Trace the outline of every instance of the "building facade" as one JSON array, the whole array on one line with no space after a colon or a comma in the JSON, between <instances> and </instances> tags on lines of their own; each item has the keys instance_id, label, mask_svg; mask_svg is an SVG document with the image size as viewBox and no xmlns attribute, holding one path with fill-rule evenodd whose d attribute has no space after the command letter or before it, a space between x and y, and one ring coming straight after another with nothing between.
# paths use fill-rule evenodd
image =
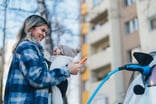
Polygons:
<instances>
[{"instance_id":1,"label":"building facade","mask_svg":"<svg viewBox=\"0 0 156 104\"><path fill-rule=\"evenodd\" d=\"M81 88L82 94L81 104L86 104L89 98L101 81L107 74L116 68L120 66L124 65L128 63L136 63L135 59L133 57L133 52L138 51L148 52L155 49L156 45L154 40L156 36L155 34L156 22L156 13L153 9L156 7L156 3L152 0L149 1L145 0L81 0L81 29L82 57L88 56L88 58L85 69L81 72L81 84L82 90ZM92 104L121 104L123 101L131 78L134 73L129 71L122 71L117 73L107 81L103 87L100 90L94 99Z\"/></svg>"}]
</instances>

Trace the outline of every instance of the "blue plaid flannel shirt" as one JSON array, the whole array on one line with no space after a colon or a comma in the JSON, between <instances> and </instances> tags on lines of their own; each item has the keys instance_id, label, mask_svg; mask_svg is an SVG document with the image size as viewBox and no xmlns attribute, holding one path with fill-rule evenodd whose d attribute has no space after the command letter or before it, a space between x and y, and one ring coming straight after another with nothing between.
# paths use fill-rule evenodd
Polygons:
<instances>
[{"instance_id":1,"label":"blue plaid flannel shirt","mask_svg":"<svg viewBox=\"0 0 156 104\"><path fill-rule=\"evenodd\" d=\"M63 70L61 69L48 70L47 64L43 54L43 50L42 46L37 43L29 41L24 41L20 43L15 52L10 67L7 80L5 89L4 104L48 104L48 94L49 88L58 84L62 81L63 81L69 77L70 77L70 73L67 67L63 67Z\"/></svg>"}]
</instances>

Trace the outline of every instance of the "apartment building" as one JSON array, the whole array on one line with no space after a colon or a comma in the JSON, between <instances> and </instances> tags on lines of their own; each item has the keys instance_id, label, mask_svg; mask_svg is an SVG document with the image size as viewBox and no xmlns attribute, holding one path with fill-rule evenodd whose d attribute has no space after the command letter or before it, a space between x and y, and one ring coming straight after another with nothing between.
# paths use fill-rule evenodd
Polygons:
<instances>
[{"instance_id":1,"label":"apartment building","mask_svg":"<svg viewBox=\"0 0 156 104\"><path fill-rule=\"evenodd\" d=\"M121 44L120 44L122 48L121 47L122 57L122 65L129 63L134 63L136 62L133 56L133 53L136 51L142 51L140 41L140 36L139 25L137 9L136 0L118 0L119 2L118 1L120 20L120 32L121 40ZM124 85L124 94L125 94L129 84L132 77L132 73L133 75L134 73L127 71L123 71Z\"/></svg>"},{"instance_id":2,"label":"apartment building","mask_svg":"<svg viewBox=\"0 0 156 104\"><path fill-rule=\"evenodd\" d=\"M156 6L156 2L153 0L137 0L137 9L139 22L140 38L141 47L143 51L148 52L155 50L156 50L156 40L155 42L156 36L156 12L155 10Z\"/></svg>"},{"instance_id":3,"label":"apartment building","mask_svg":"<svg viewBox=\"0 0 156 104\"><path fill-rule=\"evenodd\" d=\"M142 50L141 45L140 38L140 34L138 18L137 4L135 0L81 0L81 31L82 53L82 57L86 55L89 57L87 61L85 70L81 72L82 84L82 104L87 104L88 99L99 84L104 77L111 71L117 67L134 61L133 55L132 57L133 52ZM123 102L126 92L131 76L132 72L123 71L119 72L109 79L105 84L100 90L97 95L93 100L93 104L120 104Z\"/></svg>"}]
</instances>

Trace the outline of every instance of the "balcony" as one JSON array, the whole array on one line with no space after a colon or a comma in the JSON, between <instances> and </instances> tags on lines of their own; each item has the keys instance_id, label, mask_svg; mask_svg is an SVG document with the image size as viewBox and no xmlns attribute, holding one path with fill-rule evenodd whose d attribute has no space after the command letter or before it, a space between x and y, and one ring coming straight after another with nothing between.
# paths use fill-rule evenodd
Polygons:
<instances>
[{"instance_id":1,"label":"balcony","mask_svg":"<svg viewBox=\"0 0 156 104\"><path fill-rule=\"evenodd\" d=\"M93 70L98 69L98 68L108 64L111 63L112 55L112 53L111 55L112 51L110 47L108 48L107 48L104 50L100 52L98 52L98 53L88 57L87 64L88 64L88 68L91 70Z\"/></svg>"},{"instance_id":2,"label":"balcony","mask_svg":"<svg viewBox=\"0 0 156 104\"><path fill-rule=\"evenodd\" d=\"M114 85L114 78L113 77L111 78L107 81L108 82L103 85L105 86L102 86L102 87L98 93L97 92L97 96L99 95L103 95L116 96L113 94L116 94L111 92L115 92L115 86L117 85ZM93 93L93 90L94 92L97 87L101 82L102 81L99 81L95 82L90 84L89 83L87 87L90 93L91 94ZM93 99L96 100L96 99L97 98ZM90 96L91 96L91 95L90 95Z\"/></svg>"},{"instance_id":3,"label":"balcony","mask_svg":"<svg viewBox=\"0 0 156 104\"><path fill-rule=\"evenodd\" d=\"M99 40L105 37L109 34L110 34L110 27L109 22L106 23L101 26L97 27L96 28L94 31L90 31L88 37L88 43L92 44L93 43L94 43Z\"/></svg>"},{"instance_id":4,"label":"balcony","mask_svg":"<svg viewBox=\"0 0 156 104\"><path fill-rule=\"evenodd\" d=\"M109 5L109 0L103 0L101 3L96 6L95 6L91 8L90 9L88 14L89 18L89 20L93 20L95 18L100 14L107 10Z\"/></svg>"}]
</instances>

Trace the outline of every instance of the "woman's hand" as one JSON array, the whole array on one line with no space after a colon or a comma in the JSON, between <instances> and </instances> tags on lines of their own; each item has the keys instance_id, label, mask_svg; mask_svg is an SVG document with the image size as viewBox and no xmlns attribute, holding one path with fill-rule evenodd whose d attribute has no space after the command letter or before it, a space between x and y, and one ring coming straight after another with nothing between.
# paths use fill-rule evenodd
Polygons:
<instances>
[{"instance_id":1,"label":"woman's hand","mask_svg":"<svg viewBox=\"0 0 156 104\"><path fill-rule=\"evenodd\" d=\"M70 73L74 75L78 74L78 73L80 70L82 65L78 64L78 62L73 62L69 64L68 65L68 66Z\"/></svg>"}]
</instances>

